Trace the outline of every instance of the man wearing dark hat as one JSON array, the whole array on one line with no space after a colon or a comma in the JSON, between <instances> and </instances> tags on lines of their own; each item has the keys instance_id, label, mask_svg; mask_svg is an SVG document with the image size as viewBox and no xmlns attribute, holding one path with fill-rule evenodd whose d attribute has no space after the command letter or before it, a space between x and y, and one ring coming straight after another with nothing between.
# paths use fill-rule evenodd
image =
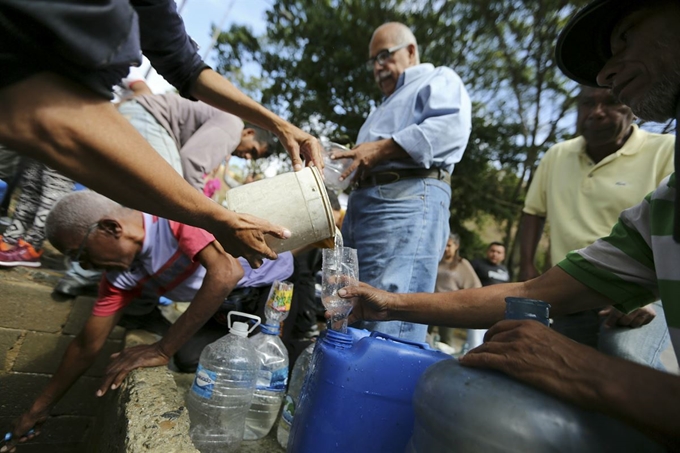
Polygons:
<instances>
[{"instance_id":1,"label":"man wearing dark hat","mask_svg":"<svg viewBox=\"0 0 680 453\"><path fill-rule=\"evenodd\" d=\"M596 350L572 341L537 322L503 320L506 296L517 296L543 300L551 304L551 314L556 316L611 305L626 313L658 299L662 300L675 350L680 352L680 221L674 173L639 204L622 212L610 235L581 250L569 254L566 259L540 277L526 282L496 285L479 289L433 294L392 294L366 286L349 288L339 291L342 297L357 298L349 323L362 319L385 321L396 319L427 324L435 322L453 327L480 328L491 326L486 336L486 342L463 357L460 362L467 366L497 369L540 389L585 408L602 412L618 418L644 432L673 451L680 451L680 377L600 353ZM568 76L585 85L608 87L641 118L659 121L678 117L680 92L680 2L673 0L596 0L573 17L558 38L556 57L558 65ZM677 169L679 154L677 141L675 163Z\"/></svg>"}]
</instances>

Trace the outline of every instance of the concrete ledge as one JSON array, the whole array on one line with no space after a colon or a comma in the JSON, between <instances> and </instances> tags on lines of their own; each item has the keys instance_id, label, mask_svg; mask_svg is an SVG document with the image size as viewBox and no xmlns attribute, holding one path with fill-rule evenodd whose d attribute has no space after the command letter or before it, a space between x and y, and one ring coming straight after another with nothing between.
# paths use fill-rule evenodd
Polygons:
<instances>
[{"instance_id":1,"label":"concrete ledge","mask_svg":"<svg viewBox=\"0 0 680 453\"><path fill-rule=\"evenodd\" d=\"M116 392L107 392L106 400L98 414L87 451L102 453L199 453L190 440L189 433L190 422L187 410L170 371L165 367L135 369L125 380L122 386ZM126 347L156 341L156 337L152 335L142 335L131 330L126 337Z\"/></svg>"}]
</instances>

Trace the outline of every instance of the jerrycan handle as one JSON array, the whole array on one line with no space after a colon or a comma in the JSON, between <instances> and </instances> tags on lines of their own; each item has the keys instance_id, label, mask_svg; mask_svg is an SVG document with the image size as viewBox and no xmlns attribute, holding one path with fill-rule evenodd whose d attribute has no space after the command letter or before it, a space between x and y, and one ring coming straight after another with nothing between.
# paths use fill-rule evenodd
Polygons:
<instances>
[{"instance_id":1,"label":"jerrycan handle","mask_svg":"<svg viewBox=\"0 0 680 453\"><path fill-rule=\"evenodd\" d=\"M396 337L380 332L375 331L370 333L370 337L376 338L380 338L391 341L405 344L421 349L430 351L434 350L427 344L404 339Z\"/></svg>"},{"instance_id":2,"label":"jerrycan handle","mask_svg":"<svg viewBox=\"0 0 680 453\"><path fill-rule=\"evenodd\" d=\"M230 311L227 316L229 330L232 326L232 315L244 317L254 320L256 322L252 326L247 332L248 334L252 333L255 328L261 324L261 319L259 316L253 315L247 313L235 311Z\"/></svg>"}]
</instances>

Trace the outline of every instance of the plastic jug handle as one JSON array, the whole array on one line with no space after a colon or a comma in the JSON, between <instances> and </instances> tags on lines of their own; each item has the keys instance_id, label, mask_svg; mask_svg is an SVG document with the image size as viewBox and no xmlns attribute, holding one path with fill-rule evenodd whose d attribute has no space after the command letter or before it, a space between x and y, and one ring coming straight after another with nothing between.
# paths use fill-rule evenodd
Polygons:
<instances>
[{"instance_id":1,"label":"plastic jug handle","mask_svg":"<svg viewBox=\"0 0 680 453\"><path fill-rule=\"evenodd\" d=\"M253 320L256 322L252 326L248 331L248 334L252 333L255 328L261 324L261 319L259 316L253 315L247 313L235 311L230 311L227 316L228 326L231 330L232 322L232 315L235 315L248 318Z\"/></svg>"},{"instance_id":2,"label":"plastic jug handle","mask_svg":"<svg viewBox=\"0 0 680 453\"><path fill-rule=\"evenodd\" d=\"M380 332L375 331L370 333L370 337L380 337L384 339L396 342L410 345L421 349L428 350L435 350L426 343L422 343L404 339L396 337Z\"/></svg>"}]
</instances>

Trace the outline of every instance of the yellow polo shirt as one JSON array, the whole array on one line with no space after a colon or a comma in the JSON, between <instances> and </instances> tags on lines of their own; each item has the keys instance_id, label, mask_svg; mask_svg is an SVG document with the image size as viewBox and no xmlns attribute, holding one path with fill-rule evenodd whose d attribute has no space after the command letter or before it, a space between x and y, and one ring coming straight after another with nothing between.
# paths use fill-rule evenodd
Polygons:
<instances>
[{"instance_id":1,"label":"yellow polo shirt","mask_svg":"<svg viewBox=\"0 0 680 453\"><path fill-rule=\"evenodd\" d=\"M649 133L633 125L634 130L624 146L615 153L595 164L586 152L585 140L581 137L556 144L547 151L541 160L527 194L523 211L528 214L547 218L550 228L550 254L553 265L563 260L570 251L580 249L609 234L618 219L620 212L639 203L650 192L656 189L662 179L673 172L674 136Z\"/></svg>"}]
</instances>

